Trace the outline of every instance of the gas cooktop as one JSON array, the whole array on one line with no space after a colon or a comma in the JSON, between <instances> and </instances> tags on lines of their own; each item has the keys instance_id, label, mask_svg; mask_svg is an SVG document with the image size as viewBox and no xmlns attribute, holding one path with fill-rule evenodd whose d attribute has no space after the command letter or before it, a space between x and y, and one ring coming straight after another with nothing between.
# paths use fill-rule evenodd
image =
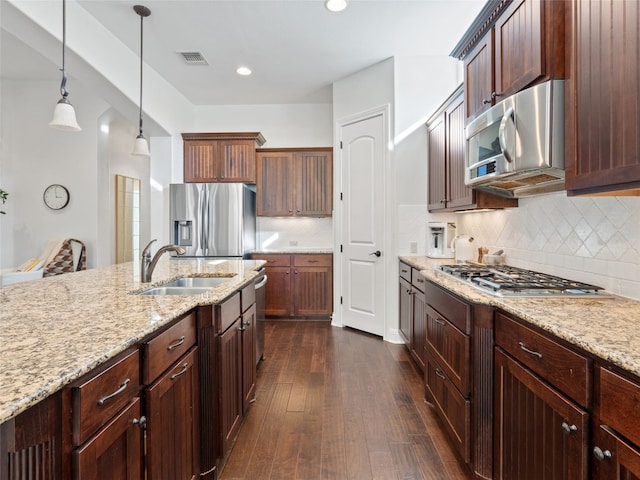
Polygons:
<instances>
[{"instance_id":1,"label":"gas cooktop","mask_svg":"<svg viewBox=\"0 0 640 480\"><path fill-rule=\"evenodd\" d=\"M452 265L443 265L439 267L442 272L454 278L470 285L477 289L495 296L512 297L546 296L569 297L608 297L601 287L596 286L530 270L504 265L456 264Z\"/></svg>"}]
</instances>

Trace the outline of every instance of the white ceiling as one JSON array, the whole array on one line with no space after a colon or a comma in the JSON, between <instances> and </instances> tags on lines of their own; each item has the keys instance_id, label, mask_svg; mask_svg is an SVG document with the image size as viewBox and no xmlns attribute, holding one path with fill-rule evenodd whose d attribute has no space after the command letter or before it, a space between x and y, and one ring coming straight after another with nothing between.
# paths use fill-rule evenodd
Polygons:
<instances>
[{"instance_id":1,"label":"white ceiling","mask_svg":"<svg viewBox=\"0 0 640 480\"><path fill-rule=\"evenodd\" d=\"M318 103L331 103L331 83L390 57L442 55L447 56L484 4L486 0L351 0L346 10L338 14L325 10L323 0L143 0L77 0L80 4L134 52L139 53L140 18L133 10L133 4L140 3L150 8L153 13L144 20L144 60L196 105ZM50 62L3 31L2 38L2 77L19 78L56 78L59 73ZM186 65L178 51L197 51L202 53L210 65ZM254 71L250 77L241 77L234 72L239 65L246 65ZM74 26L67 23L67 32Z\"/></svg>"}]
</instances>

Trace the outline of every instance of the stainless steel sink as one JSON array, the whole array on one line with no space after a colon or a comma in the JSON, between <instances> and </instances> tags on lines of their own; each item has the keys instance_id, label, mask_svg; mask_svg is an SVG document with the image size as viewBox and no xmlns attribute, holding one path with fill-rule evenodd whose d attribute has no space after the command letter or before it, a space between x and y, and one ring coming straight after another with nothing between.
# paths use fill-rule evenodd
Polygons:
<instances>
[{"instance_id":1,"label":"stainless steel sink","mask_svg":"<svg viewBox=\"0 0 640 480\"><path fill-rule=\"evenodd\" d=\"M163 287L169 287L208 288L212 288L228 280L232 277L183 277L174 280L163 285Z\"/></svg>"},{"instance_id":2,"label":"stainless steel sink","mask_svg":"<svg viewBox=\"0 0 640 480\"><path fill-rule=\"evenodd\" d=\"M154 288L141 292L140 291L140 295L196 295L204 293L212 287L178 287L164 286Z\"/></svg>"}]
</instances>

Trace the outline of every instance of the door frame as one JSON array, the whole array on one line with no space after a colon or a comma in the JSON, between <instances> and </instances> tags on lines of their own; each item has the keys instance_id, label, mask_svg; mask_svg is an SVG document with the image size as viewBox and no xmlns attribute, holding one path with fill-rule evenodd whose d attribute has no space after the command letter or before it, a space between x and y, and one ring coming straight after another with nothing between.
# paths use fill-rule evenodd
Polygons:
<instances>
[{"instance_id":1,"label":"door frame","mask_svg":"<svg viewBox=\"0 0 640 480\"><path fill-rule=\"evenodd\" d=\"M397 287L398 267L398 259L396 253L396 171L393 161L393 145L391 136L392 128L391 105L386 104L335 120L334 129L334 210L333 220L334 242L334 312L332 319L332 326L343 327L343 306L340 302L343 289L343 281L344 264L340 250L340 246L343 242L343 221L344 215L343 206L340 195L343 190L342 173L342 152L340 145L342 128L350 124L365 120L372 117L381 115L383 122L383 144L387 146L383 152L383 160L386 180L383 193L385 206L382 219L384 223L383 272L384 284L384 331L383 340L395 343L404 343L399 335Z\"/></svg>"}]
</instances>

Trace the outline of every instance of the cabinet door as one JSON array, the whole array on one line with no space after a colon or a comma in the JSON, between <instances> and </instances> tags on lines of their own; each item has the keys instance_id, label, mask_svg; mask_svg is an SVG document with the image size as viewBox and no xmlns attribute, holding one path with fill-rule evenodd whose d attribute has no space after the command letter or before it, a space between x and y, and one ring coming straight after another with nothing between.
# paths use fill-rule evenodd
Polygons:
<instances>
[{"instance_id":1,"label":"cabinet door","mask_svg":"<svg viewBox=\"0 0 640 480\"><path fill-rule=\"evenodd\" d=\"M464 98L461 94L446 110L447 139L446 144L446 170L448 178L447 208L456 208L473 204L473 190L465 185L465 172L466 168L465 159L465 134L464 132L465 124Z\"/></svg>"},{"instance_id":2,"label":"cabinet door","mask_svg":"<svg viewBox=\"0 0 640 480\"><path fill-rule=\"evenodd\" d=\"M295 172L294 182L296 194L296 215L309 216L332 216L332 184L333 176L332 153L327 151L309 152L295 152L293 159L295 166Z\"/></svg>"},{"instance_id":3,"label":"cabinet door","mask_svg":"<svg viewBox=\"0 0 640 480\"><path fill-rule=\"evenodd\" d=\"M242 386L243 412L245 412L255 396L256 378L256 306L254 303L242 316L242 328L241 332L242 350Z\"/></svg>"},{"instance_id":4,"label":"cabinet door","mask_svg":"<svg viewBox=\"0 0 640 480\"><path fill-rule=\"evenodd\" d=\"M593 442L593 457L592 461L593 469L593 480L636 480L640 479L640 450L618 435L611 429L606 426L600 425L594 429Z\"/></svg>"},{"instance_id":5,"label":"cabinet door","mask_svg":"<svg viewBox=\"0 0 640 480\"><path fill-rule=\"evenodd\" d=\"M423 294L417 292L411 297L413 298L412 321L411 352L422 371L424 371L425 365L426 324L426 304L423 297Z\"/></svg>"},{"instance_id":6,"label":"cabinet door","mask_svg":"<svg viewBox=\"0 0 640 480\"><path fill-rule=\"evenodd\" d=\"M574 480L586 480L588 476L588 414L556 390L547 385L544 381L504 353L501 349L495 348L495 389L496 413L494 439L495 479L539 480L548 478Z\"/></svg>"},{"instance_id":7,"label":"cabinet door","mask_svg":"<svg viewBox=\"0 0 640 480\"><path fill-rule=\"evenodd\" d=\"M401 277L400 276L399 283L399 328L400 334L408 348L411 348L411 335L412 311L412 300L413 294L411 284Z\"/></svg>"},{"instance_id":8,"label":"cabinet door","mask_svg":"<svg viewBox=\"0 0 640 480\"><path fill-rule=\"evenodd\" d=\"M241 423L243 411L242 392L242 350L241 325L241 318L238 318L227 330L218 337L219 371L219 397L220 413L219 417L220 429L221 458L226 454L239 430Z\"/></svg>"},{"instance_id":9,"label":"cabinet door","mask_svg":"<svg viewBox=\"0 0 640 480\"><path fill-rule=\"evenodd\" d=\"M292 293L293 313L296 316L329 316L333 312L332 295L332 272L331 268L325 267L294 267L294 276L293 280L294 284Z\"/></svg>"},{"instance_id":10,"label":"cabinet door","mask_svg":"<svg viewBox=\"0 0 640 480\"><path fill-rule=\"evenodd\" d=\"M229 140L222 140L218 142L218 173L220 182L231 182L256 183L256 170L255 141L251 140L242 141L238 140L233 141Z\"/></svg>"},{"instance_id":11,"label":"cabinet door","mask_svg":"<svg viewBox=\"0 0 640 480\"><path fill-rule=\"evenodd\" d=\"M640 95L640 28L640 3L636 0L601 0L597 2L588 2L573 0L572 5L572 40L570 72L566 85L567 106L565 110L566 120L566 186L570 194L591 193L640 188L640 116L638 112L638 99Z\"/></svg>"},{"instance_id":12,"label":"cabinet door","mask_svg":"<svg viewBox=\"0 0 640 480\"><path fill-rule=\"evenodd\" d=\"M544 44L543 13L543 5L546 0L516 0L500 15L494 27L495 43L495 92L502 98L513 94L526 87L538 78L544 75L543 48Z\"/></svg>"},{"instance_id":13,"label":"cabinet door","mask_svg":"<svg viewBox=\"0 0 640 480\"><path fill-rule=\"evenodd\" d=\"M217 156L218 147L217 142L209 140L186 140L183 142L184 182L213 182L217 181L217 177L216 164L215 160Z\"/></svg>"},{"instance_id":14,"label":"cabinet door","mask_svg":"<svg viewBox=\"0 0 640 480\"><path fill-rule=\"evenodd\" d=\"M292 313L291 306L292 299L291 296L291 267L266 267L266 271L268 279L265 289L265 315L272 316L288 317Z\"/></svg>"},{"instance_id":15,"label":"cabinet door","mask_svg":"<svg viewBox=\"0 0 640 480\"><path fill-rule=\"evenodd\" d=\"M428 137L428 210L433 211L446 208L446 185L447 181L446 176L446 134L445 113L443 112L439 117L429 124L427 133Z\"/></svg>"},{"instance_id":16,"label":"cabinet door","mask_svg":"<svg viewBox=\"0 0 640 480\"><path fill-rule=\"evenodd\" d=\"M493 48L493 29L485 34L483 38L464 59L464 66L465 78L464 82L465 94L466 118L474 118L480 113L491 107L492 103L492 94L494 86L494 74L493 61L494 57Z\"/></svg>"},{"instance_id":17,"label":"cabinet door","mask_svg":"<svg viewBox=\"0 0 640 480\"><path fill-rule=\"evenodd\" d=\"M294 203L293 192L290 186L293 184L294 172L292 166L292 154L287 152L257 152L257 216L290 216L294 215L294 211L293 207Z\"/></svg>"},{"instance_id":18,"label":"cabinet door","mask_svg":"<svg viewBox=\"0 0 640 480\"><path fill-rule=\"evenodd\" d=\"M81 447L72 452L74 475L75 480L109 480L113 479L142 480L143 476L142 455L143 430L138 426L141 415L140 398L135 398L128 406L119 413Z\"/></svg>"},{"instance_id":19,"label":"cabinet door","mask_svg":"<svg viewBox=\"0 0 640 480\"><path fill-rule=\"evenodd\" d=\"M199 381L197 360L197 347L194 347L171 368L146 390L147 436L147 477L151 479L163 479L180 480L195 479L199 474L199 416L198 411Z\"/></svg>"}]
</instances>

